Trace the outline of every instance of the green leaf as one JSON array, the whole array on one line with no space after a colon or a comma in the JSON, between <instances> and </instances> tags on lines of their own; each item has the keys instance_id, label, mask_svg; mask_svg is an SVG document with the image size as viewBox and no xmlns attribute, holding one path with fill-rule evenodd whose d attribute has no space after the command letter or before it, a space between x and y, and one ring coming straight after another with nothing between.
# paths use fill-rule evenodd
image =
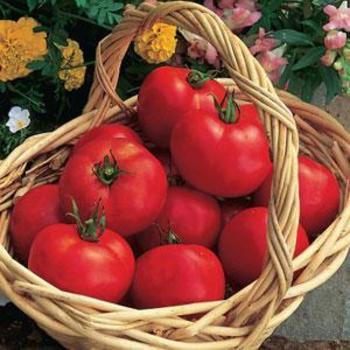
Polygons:
<instances>
[{"instance_id":1,"label":"green leaf","mask_svg":"<svg viewBox=\"0 0 350 350\"><path fill-rule=\"evenodd\" d=\"M297 46L312 46L314 45L311 37L308 35L304 33L291 29L283 29L274 32L273 35L275 38L287 44Z\"/></svg>"},{"instance_id":2,"label":"green leaf","mask_svg":"<svg viewBox=\"0 0 350 350\"><path fill-rule=\"evenodd\" d=\"M341 92L341 82L338 74L333 68L322 66L319 67L319 72L322 79L325 84L327 90L326 101L328 103L337 95Z\"/></svg>"},{"instance_id":3,"label":"green leaf","mask_svg":"<svg viewBox=\"0 0 350 350\"><path fill-rule=\"evenodd\" d=\"M87 6L87 4L88 0L75 0L76 5L81 8L83 8Z\"/></svg>"},{"instance_id":4,"label":"green leaf","mask_svg":"<svg viewBox=\"0 0 350 350\"><path fill-rule=\"evenodd\" d=\"M320 76L317 71L318 70L313 70L304 78L305 82L302 89L301 97L304 101L309 102L311 101L318 86L321 84L322 80Z\"/></svg>"},{"instance_id":5,"label":"green leaf","mask_svg":"<svg viewBox=\"0 0 350 350\"><path fill-rule=\"evenodd\" d=\"M284 0L270 0L268 4L268 8L269 12L272 12L276 10L280 9L280 7Z\"/></svg>"},{"instance_id":6,"label":"green leaf","mask_svg":"<svg viewBox=\"0 0 350 350\"><path fill-rule=\"evenodd\" d=\"M37 0L27 0L27 5L30 12L31 12L39 5L39 1Z\"/></svg>"},{"instance_id":7,"label":"green leaf","mask_svg":"<svg viewBox=\"0 0 350 350\"><path fill-rule=\"evenodd\" d=\"M307 27L311 29L318 35L323 34L322 26L318 23L313 20L312 20L308 19L310 20L305 20L300 23Z\"/></svg>"},{"instance_id":8,"label":"green leaf","mask_svg":"<svg viewBox=\"0 0 350 350\"><path fill-rule=\"evenodd\" d=\"M80 7L84 8L85 11L88 17L96 21L100 25L108 24L113 25L117 24L121 19L121 11L124 7L124 3L120 2L116 2L113 0L85 0L84 5L80 3Z\"/></svg>"},{"instance_id":9,"label":"green leaf","mask_svg":"<svg viewBox=\"0 0 350 350\"><path fill-rule=\"evenodd\" d=\"M301 79L298 75L294 74L292 74L289 80L288 88L288 92L289 91L295 95L300 96L301 96L302 89L304 84L304 79Z\"/></svg>"},{"instance_id":10,"label":"green leaf","mask_svg":"<svg viewBox=\"0 0 350 350\"><path fill-rule=\"evenodd\" d=\"M0 82L0 93L2 93L6 92L7 88L5 83L4 82Z\"/></svg>"},{"instance_id":11,"label":"green leaf","mask_svg":"<svg viewBox=\"0 0 350 350\"><path fill-rule=\"evenodd\" d=\"M35 71L36 70L40 70L46 66L47 64L48 63L44 60L35 60L27 64L27 68Z\"/></svg>"},{"instance_id":12,"label":"green leaf","mask_svg":"<svg viewBox=\"0 0 350 350\"><path fill-rule=\"evenodd\" d=\"M297 63L292 67L293 71L296 71L307 67L312 65L320 60L321 56L325 53L325 48L321 46L317 47L315 47L310 49L306 51L305 55L301 57Z\"/></svg>"}]
</instances>

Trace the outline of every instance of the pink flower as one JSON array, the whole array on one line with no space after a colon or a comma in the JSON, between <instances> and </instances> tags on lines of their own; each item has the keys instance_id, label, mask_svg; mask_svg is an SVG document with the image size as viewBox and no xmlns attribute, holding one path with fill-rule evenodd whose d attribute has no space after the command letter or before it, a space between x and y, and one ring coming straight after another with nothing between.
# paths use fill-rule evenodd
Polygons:
<instances>
[{"instance_id":1,"label":"pink flower","mask_svg":"<svg viewBox=\"0 0 350 350\"><path fill-rule=\"evenodd\" d=\"M329 23L328 23L322 28L326 31L330 31L336 29L343 29L348 32L350 32L350 9L345 6L341 6L338 10L335 6L331 5L327 5L326 7L325 5L324 11L329 17Z\"/></svg>"},{"instance_id":2,"label":"pink flower","mask_svg":"<svg viewBox=\"0 0 350 350\"><path fill-rule=\"evenodd\" d=\"M288 64L288 60L286 58L282 57L284 51L283 47L276 49L272 51L266 51L261 53L256 57L259 61L267 73L272 82L277 83L282 73L284 67Z\"/></svg>"},{"instance_id":3,"label":"pink flower","mask_svg":"<svg viewBox=\"0 0 350 350\"><path fill-rule=\"evenodd\" d=\"M254 24L261 18L261 13L257 11L252 12L242 7L237 7L233 9L224 9L222 18L228 27L233 31L237 33L246 27L252 26Z\"/></svg>"},{"instance_id":4,"label":"pink flower","mask_svg":"<svg viewBox=\"0 0 350 350\"><path fill-rule=\"evenodd\" d=\"M251 12L256 12L256 1L254 0L238 0L235 7L242 8L249 10Z\"/></svg>"},{"instance_id":5,"label":"pink flower","mask_svg":"<svg viewBox=\"0 0 350 350\"><path fill-rule=\"evenodd\" d=\"M218 7L221 9L230 9L234 7L235 0L222 0L218 3Z\"/></svg>"},{"instance_id":6,"label":"pink flower","mask_svg":"<svg viewBox=\"0 0 350 350\"><path fill-rule=\"evenodd\" d=\"M221 17L223 13L222 9L219 9L214 2L214 0L204 0L204 3L203 3L206 8L207 6L207 8L215 13L220 17Z\"/></svg>"},{"instance_id":7,"label":"pink flower","mask_svg":"<svg viewBox=\"0 0 350 350\"><path fill-rule=\"evenodd\" d=\"M337 54L337 52L333 50L327 50L325 54L320 59L322 64L326 66L331 66L334 62L336 58Z\"/></svg>"},{"instance_id":8,"label":"pink flower","mask_svg":"<svg viewBox=\"0 0 350 350\"><path fill-rule=\"evenodd\" d=\"M257 22L261 17L261 13L257 11L256 4L256 0L220 0L217 5L213 0L204 0L204 5L208 8L214 12L223 19L230 29L236 32L239 32L246 27L251 26Z\"/></svg>"},{"instance_id":9,"label":"pink flower","mask_svg":"<svg viewBox=\"0 0 350 350\"><path fill-rule=\"evenodd\" d=\"M259 33L254 45L250 47L250 52L254 55L258 53L272 50L277 45L277 41L273 38L266 38L265 28L259 28Z\"/></svg>"},{"instance_id":10,"label":"pink flower","mask_svg":"<svg viewBox=\"0 0 350 350\"><path fill-rule=\"evenodd\" d=\"M199 36L184 30L180 30L180 31L184 37L190 44L187 51L190 58L197 59L206 60L210 64L214 65L216 67L220 67L220 60L217 52L213 45L208 42Z\"/></svg>"},{"instance_id":11,"label":"pink flower","mask_svg":"<svg viewBox=\"0 0 350 350\"><path fill-rule=\"evenodd\" d=\"M324 44L327 49L334 50L343 48L345 46L347 38L346 33L340 31L334 30L330 31L330 33L329 31L324 40Z\"/></svg>"}]
</instances>

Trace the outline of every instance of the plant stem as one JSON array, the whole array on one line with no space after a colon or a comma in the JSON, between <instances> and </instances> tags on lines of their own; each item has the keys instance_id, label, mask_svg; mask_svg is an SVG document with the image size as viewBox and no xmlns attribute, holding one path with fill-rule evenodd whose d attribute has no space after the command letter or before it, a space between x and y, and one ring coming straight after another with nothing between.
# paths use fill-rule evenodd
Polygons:
<instances>
[{"instance_id":1,"label":"plant stem","mask_svg":"<svg viewBox=\"0 0 350 350\"><path fill-rule=\"evenodd\" d=\"M112 31L113 27L101 24L99 24L96 22L88 18L75 14L67 12L61 10L57 10L60 15L76 19L87 23L95 25L110 31L111 29Z\"/></svg>"},{"instance_id":2,"label":"plant stem","mask_svg":"<svg viewBox=\"0 0 350 350\"><path fill-rule=\"evenodd\" d=\"M25 14L26 12L26 11L16 7L8 3L6 2L8 1L0 0L0 4L2 4L8 8L13 11L21 14Z\"/></svg>"},{"instance_id":3,"label":"plant stem","mask_svg":"<svg viewBox=\"0 0 350 350\"><path fill-rule=\"evenodd\" d=\"M97 62L95 60L93 61L89 61L79 65L73 66L62 67L59 71L62 71L74 69L88 66L93 65Z\"/></svg>"},{"instance_id":4,"label":"plant stem","mask_svg":"<svg viewBox=\"0 0 350 350\"><path fill-rule=\"evenodd\" d=\"M29 97L19 90L14 86L13 87L12 83L7 83L7 85L8 89L14 93L15 93L24 98L36 106L40 108L44 106L45 105L41 102L36 101Z\"/></svg>"}]
</instances>

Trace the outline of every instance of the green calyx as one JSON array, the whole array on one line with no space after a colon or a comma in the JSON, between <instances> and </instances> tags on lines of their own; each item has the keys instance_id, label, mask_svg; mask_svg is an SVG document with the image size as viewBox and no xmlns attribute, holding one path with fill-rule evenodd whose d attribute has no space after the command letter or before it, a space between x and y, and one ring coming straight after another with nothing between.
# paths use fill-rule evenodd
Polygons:
<instances>
[{"instance_id":1,"label":"green calyx","mask_svg":"<svg viewBox=\"0 0 350 350\"><path fill-rule=\"evenodd\" d=\"M98 242L100 237L106 229L106 218L103 212L103 208L100 214L100 203L99 201L92 215L88 220L82 221L80 215L79 210L77 204L73 198L72 200L72 213L68 213L67 215L72 217L75 219L78 231L80 236L82 240L90 242Z\"/></svg>"},{"instance_id":2,"label":"green calyx","mask_svg":"<svg viewBox=\"0 0 350 350\"><path fill-rule=\"evenodd\" d=\"M179 244L181 243L181 239L179 237L175 232L171 226L170 223L168 228L166 231L159 223L155 223L155 224L157 227L159 232L160 244L160 245L167 244Z\"/></svg>"},{"instance_id":3,"label":"green calyx","mask_svg":"<svg viewBox=\"0 0 350 350\"><path fill-rule=\"evenodd\" d=\"M224 101L227 100L227 107L225 108L223 107L223 103L221 104L218 102L215 96L213 96L215 106L219 114L220 119L224 122L228 124L232 124L236 122L238 117L237 112L239 113L239 108L238 104L234 101L234 97L232 92L228 92L225 97Z\"/></svg>"},{"instance_id":4,"label":"green calyx","mask_svg":"<svg viewBox=\"0 0 350 350\"><path fill-rule=\"evenodd\" d=\"M206 82L210 80L214 79L218 72L214 70L211 70L206 73L204 73L194 69L192 69L188 75L187 80L190 85L194 88L199 88L203 87Z\"/></svg>"},{"instance_id":5,"label":"green calyx","mask_svg":"<svg viewBox=\"0 0 350 350\"><path fill-rule=\"evenodd\" d=\"M172 229L170 229L167 235L166 242L169 244L180 244L181 242L181 240L180 239Z\"/></svg>"},{"instance_id":6,"label":"green calyx","mask_svg":"<svg viewBox=\"0 0 350 350\"><path fill-rule=\"evenodd\" d=\"M95 174L102 183L108 186L112 184L118 177L121 173L122 172L119 168L116 160L111 150L110 151L110 155L105 156L103 161L99 163L95 164L94 168L93 169Z\"/></svg>"}]
</instances>

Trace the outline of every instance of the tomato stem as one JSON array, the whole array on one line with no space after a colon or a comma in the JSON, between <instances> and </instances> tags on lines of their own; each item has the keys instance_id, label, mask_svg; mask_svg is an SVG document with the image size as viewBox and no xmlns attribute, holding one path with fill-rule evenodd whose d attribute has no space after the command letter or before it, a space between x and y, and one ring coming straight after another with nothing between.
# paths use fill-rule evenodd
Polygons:
<instances>
[{"instance_id":1,"label":"tomato stem","mask_svg":"<svg viewBox=\"0 0 350 350\"><path fill-rule=\"evenodd\" d=\"M210 80L214 79L218 72L219 71L213 70L211 70L206 73L204 73L194 69L192 69L188 75L187 80L190 85L194 88L197 89L203 87L206 82Z\"/></svg>"},{"instance_id":2,"label":"tomato stem","mask_svg":"<svg viewBox=\"0 0 350 350\"><path fill-rule=\"evenodd\" d=\"M95 174L102 183L109 186L110 185L117 179L121 172L120 168L119 168L116 160L112 152L112 150L110 150L110 156L108 155L105 156L103 161L99 163L95 164L93 170Z\"/></svg>"},{"instance_id":3,"label":"tomato stem","mask_svg":"<svg viewBox=\"0 0 350 350\"><path fill-rule=\"evenodd\" d=\"M155 223L158 229L160 238L160 245L167 244L179 244L181 243L181 239L179 237L175 232L169 223L167 230L163 229L163 228L159 223ZM165 236L165 239L162 238Z\"/></svg>"},{"instance_id":4,"label":"tomato stem","mask_svg":"<svg viewBox=\"0 0 350 350\"><path fill-rule=\"evenodd\" d=\"M166 239L168 244L180 244L181 242L181 240L175 232L170 228L169 233L168 231L167 239Z\"/></svg>"},{"instance_id":5,"label":"tomato stem","mask_svg":"<svg viewBox=\"0 0 350 350\"><path fill-rule=\"evenodd\" d=\"M216 96L213 95L214 103L217 110L219 114L220 119L224 122L228 124L232 124L236 122L237 120L237 110L239 113L239 108L238 104L234 101L234 96L232 92L227 92L224 101L227 100L227 107L225 108L223 107L223 103L221 104L217 101Z\"/></svg>"},{"instance_id":6,"label":"tomato stem","mask_svg":"<svg viewBox=\"0 0 350 350\"><path fill-rule=\"evenodd\" d=\"M68 213L67 215L72 217L75 219L78 231L81 239L90 242L98 242L100 237L106 229L106 218L103 212L103 208L100 216L100 200L98 203L91 217L83 222L81 218L77 204L72 197L72 213Z\"/></svg>"}]
</instances>

